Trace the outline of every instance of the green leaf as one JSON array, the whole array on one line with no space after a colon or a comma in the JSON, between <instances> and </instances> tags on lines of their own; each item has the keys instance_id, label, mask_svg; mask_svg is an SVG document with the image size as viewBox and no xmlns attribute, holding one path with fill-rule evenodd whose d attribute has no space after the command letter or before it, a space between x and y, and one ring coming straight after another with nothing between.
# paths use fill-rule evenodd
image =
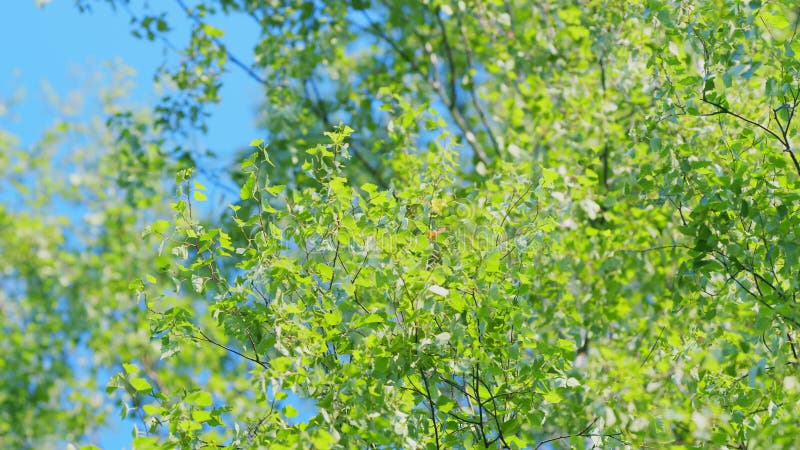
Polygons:
<instances>
[{"instance_id":1,"label":"green leaf","mask_svg":"<svg viewBox=\"0 0 800 450\"><path fill-rule=\"evenodd\" d=\"M152 231L158 234L163 235L168 231L171 225L169 221L163 220L159 220L155 222L151 225L151 227Z\"/></svg>"},{"instance_id":2,"label":"green leaf","mask_svg":"<svg viewBox=\"0 0 800 450\"><path fill-rule=\"evenodd\" d=\"M203 30L209 37L214 38L218 38L223 36L224 35L224 31L218 28L212 26L208 24L203 24L202 26Z\"/></svg>"},{"instance_id":3,"label":"green leaf","mask_svg":"<svg viewBox=\"0 0 800 450\"><path fill-rule=\"evenodd\" d=\"M298 415L298 411L291 405L286 405L283 410L283 414L288 418L293 418L297 416Z\"/></svg>"},{"instance_id":4,"label":"green leaf","mask_svg":"<svg viewBox=\"0 0 800 450\"><path fill-rule=\"evenodd\" d=\"M158 437L148 436L135 436L133 439L133 447L137 449L146 449L157 448L158 441Z\"/></svg>"},{"instance_id":5,"label":"green leaf","mask_svg":"<svg viewBox=\"0 0 800 450\"><path fill-rule=\"evenodd\" d=\"M155 415L162 414L163 412L163 408L157 405L149 404L144 404L143 407L144 412L149 415Z\"/></svg>"},{"instance_id":6,"label":"green leaf","mask_svg":"<svg viewBox=\"0 0 800 450\"><path fill-rule=\"evenodd\" d=\"M131 378L129 381L131 385L135 390L140 392L145 391L149 391L153 389L149 382L145 379L140 377L135 378Z\"/></svg>"},{"instance_id":7,"label":"green leaf","mask_svg":"<svg viewBox=\"0 0 800 450\"><path fill-rule=\"evenodd\" d=\"M191 414L193 420L197 422L207 422L212 420L212 416L210 412L203 410L193 410Z\"/></svg>"},{"instance_id":8,"label":"green leaf","mask_svg":"<svg viewBox=\"0 0 800 450\"><path fill-rule=\"evenodd\" d=\"M279 240L279 241L283 239L283 236L281 231L274 223L270 223L269 226L270 236L274 239Z\"/></svg>"},{"instance_id":9,"label":"green leaf","mask_svg":"<svg viewBox=\"0 0 800 450\"><path fill-rule=\"evenodd\" d=\"M553 404L558 404L562 402L563 398L556 390L552 390L546 393L545 393L543 397L546 402Z\"/></svg>"},{"instance_id":10,"label":"green leaf","mask_svg":"<svg viewBox=\"0 0 800 450\"><path fill-rule=\"evenodd\" d=\"M248 177L246 181L240 189L239 193L242 200L247 200L253 197L255 191L256 177L252 172Z\"/></svg>"},{"instance_id":11,"label":"green leaf","mask_svg":"<svg viewBox=\"0 0 800 450\"><path fill-rule=\"evenodd\" d=\"M331 326L335 326L342 322L342 316L340 310L335 310L325 314L325 321L326 325Z\"/></svg>"},{"instance_id":12,"label":"green leaf","mask_svg":"<svg viewBox=\"0 0 800 450\"><path fill-rule=\"evenodd\" d=\"M189 403L202 408L208 407L212 405L212 398L211 394L205 391L196 391L189 394L184 398Z\"/></svg>"},{"instance_id":13,"label":"green leaf","mask_svg":"<svg viewBox=\"0 0 800 450\"><path fill-rule=\"evenodd\" d=\"M316 267L317 272L322 280L326 281L331 279L333 275L333 269L326 264L318 263Z\"/></svg>"},{"instance_id":14,"label":"green leaf","mask_svg":"<svg viewBox=\"0 0 800 450\"><path fill-rule=\"evenodd\" d=\"M135 292L144 292L145 288L144 282L140 280L133 280L135 281L131 281L128 285L128 289Z\"/></svg>"},{"instance_id":15,"label":"green leaf","mask_svg":"<svg viewBox=\"0 0 800 450\"><path fill-rule=\"evenodd\" d=\"M556 180L561 176L556 171L551 169L543 168L542 171L543 186L551 186L555 180Z\"/></svg>"}]
</instances>

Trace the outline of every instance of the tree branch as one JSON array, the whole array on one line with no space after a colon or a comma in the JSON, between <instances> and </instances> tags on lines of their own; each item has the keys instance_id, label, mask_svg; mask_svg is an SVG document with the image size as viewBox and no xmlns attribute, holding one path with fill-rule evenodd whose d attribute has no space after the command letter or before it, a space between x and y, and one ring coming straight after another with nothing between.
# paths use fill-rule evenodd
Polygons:
<instances>
[{"instance_id":1,"label":"tree branch","mask_svg":"<svg viewBox=\"0 0 800 450\"><path fill-rule=\"evenodd\" d=\"M620 433L614 434L595 434L589 433L589 431L593 425L597 422L598 418L595 418L592 422L587 425L583 430L578 433L573 434L561 435L556 437L550 438L540 442L533 450L537 450L546 444L559 440L568 439L574 437L602 437L611 438L615 439L620 442L624 442L617 437Z\"/></svg>"},{"instance_id":2,"label":"tree branch","mask_svg":"<svg viewBox=\"0 0 800 450\"><path fill-rule=\"evenodd\" d=\"M203 339L197 338L199 337L193 335L189 335L190 338L196 340L202 340L212 344L223 349L228 352L232 353L256 364L264 368L269 368L269 363L261 361L257 358L250 357L236 350L219 343L210 338L204 333L198 329L198 334L199 332Z\"/></svg>"},{"instance_id":3,"label":"tree branch","mask_svg":"<svg viewBox=\"0 0 800 450\"><path fill-rule=\"evenodd\" d=\"M356 24L352 24L356 27L364 31L372 34L388 44L395 53L402 59L408 63L413 72L420 76L430 86L447 108L451 117L463 135L473 152L476 158L487 166L491 163L490 159L479 143L474 133L470 130L467 122L463 115L455 103L451 104L446 93L440 83L432 83L413 58L409 55L374 22L364 10L362 12L369 24L369 28Z\"/></svg>"},{"instance_id":4,"label":"tree branch","mask_svg":"<svg viewBox=\"0 0 800 450\"><path fill-rule=\"evenodd\" d=\"M254 71L252 67L246 64L228 49L220 39L215 37L208 38L223 51L231 62L242 70L249 77L268 89L270 88L270 83L264 78ZM369 164L363 154L351 142L350 150L356 158L364 167L376 183L383 189L388 188L388 185L380 175L376 168ZM199 26L203 25L202 20L192 12L183 0L175 0L183 11L184 10L188 17ZM319 111L314 110L315 115L322 121L325 128L330 128L332 124L327 119L327 113L323 114ZM311 103L311 99L307 99Z\"/></svg>"},{"instance_id":5,"label":"tree branch","mask_svg":"<svg viewBox=\"0 0 800 450\"><path fill-rule=\"evenodd\" d=\"M480 103L478 94L475 85L474 78L470 76L470 96L473 104L478 114L479 119L487 133L490 141L496 154L500 156L500 146L489 123L484 107ZM460 35L465 48L465 54L467 59L468 71L474 67L473 56L473 52L467 36L462 22L459 17L458 22Z\"/></svg>"},{"instance_id":6,"label":"tree branch","mask_svg":"<svg viewBox=\"0 0 800 450\"><path fill-rule=\"evenodd\" d=\"M419 369L420 375L424 384L425 391L424 395L427 401L429 406L430 414L433 425L435 441L435 445L437 450L441 448L438 428L436 416L435 407L432 397L430 393L428 381L421 367Z\"/></svg>"}]
</instances>

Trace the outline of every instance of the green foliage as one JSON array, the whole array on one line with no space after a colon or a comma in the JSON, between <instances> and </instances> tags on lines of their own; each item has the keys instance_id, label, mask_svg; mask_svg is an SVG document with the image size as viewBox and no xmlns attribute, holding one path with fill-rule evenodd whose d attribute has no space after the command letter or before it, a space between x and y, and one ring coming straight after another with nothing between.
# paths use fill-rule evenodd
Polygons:
<instances>
[{"instance_id":1,"label":"green foliage","mask_svg":"<svg viewBox=\"0 0 800 450\"><path fill-rule=\"evenodd\" d=\"M561 333L575 322L573 314L554 315L556 306L545 292L557 291L532 275L550 265L547 234L556 228L552 219L539 212L539 199L549 194L532 167L505 167L508 175L485 180L481 186L454 184L453 152L443 149L419 156L425 165L414 175L416 182L391 194L372 185L353 187L341 175L339 160L348 146L344 140L353 130L346 128L328 134L331 143L308 149L307 170L320 186L272 196L269 179L246 198L261 212L249 220L234 213L235 233L246 239L234 249L223 230L207 230L193 222L189 207L179 203L170 246L189 249L192 256L168 269L171 276L207 295L207 316L226 337L225 345L213 339L190 310L156 306L167 299L153 299L155 332L165 349L193 347L196 342L214 343L250 362L250 405L232 412L228 420L259 423L259 431L234 433L232 445L343 446L393 445L398 446L456 445L465 439L464 422L486 420L477 438L485 443L508 439L532 443L540 433L539 424L567 394L581 396L578 380L567 373L576 346ZM289 405L275 405L276 393L285 391L316 400L318 415L296 425L289 420L298 413ZM172 436L183 446L204 439L199 422L191 431ZM157 395L151 399L163 411L176 400ZM234 267L246 271L226 280L221 275ZM268 211L261 206L266 196L273 197ZM514 419L511 411L531 411ZM502 435L512 427L517 437ZM246 161L242 170L252 169L252 161ZM165 420L162 412L153 423ZM510 181L515 189L502 189ZM204 432L217 434L211 426Z\"/></svg>"},{"instance_id":2,"label":"green foliage","mask_svg":"<svg viewBox=\"0 0 800 450\"><path fill-rule=\"evenodd\" d=\"M9 132L0 132L0 177L3 181L4 203L0 208L0 254L4 255L0 264L0 329L9 343L0 364L0 446L10 448L36 448L58 446L58 442L77 441L104 421L112 406L104 398L103 389L108 370L115 370L122 361L138 360L156 375L151 365L157 356L147 338L146 316L129 287L150 264L156 239L140 240L142 227L164 213L164 189L158 179L173 169L151 149L136 159L130 158L140 140L144 140L148 114L131 110L125 134L116 137L103 121L125 108L127 91L124 87L128 69L120 67L102 71L97 81L99 104L87 102L85 120L75 120L69 110L61 111L62 100L55 98L60 118L39 141L25 146Z\"/></svg>"},{"instance_id":3,"label":"green foliage","mask_svg":"<svg viewBox=\"0 0 800 450\"><path fill-rule=\"evenodd\" d=\"M14 345L0 365L0 444L20 447L61 440L78 442L106 416L88 397L98 387L76 375L65 354L84 342L96 362L91 370L114 369L107 391L125 418L136 418L136 448L623 448L797 448L798 386L800 167L796 155L794 113L800 102L800 65L796 38L800 13L792 2L543 1L307 2L222 0L180 4L184 19L176 19L136 2L124 2L136 35L151 40L171 40L175 19L189 22L192 31L179 63L163 65L159 78L175 85L151 115L104 110L109 119L99 132L61 124L40 146L51 150L64 132L98 133L116 144L97 164L97 178L83 192L50 185L31 195L26 178L48 169L48 154L27 156L8 134L0 134L3 174L25 198L26 209L0 208L4 260L3 329ZM219 205L196 152L179 140L180 133L203 132L209 104L218 101L225 70L241 70L266 90L260 117L267 139L230 138L240 150L231 205ZM251 66L225 46L225 31L212 25L220 15L248 16L259 29ZM56 193L104 217L84 234L63 215L42 213ZM175 196L163 195L173 173ZM53 399L67 394L75 409Z\"/></svg>"}]
</instances>

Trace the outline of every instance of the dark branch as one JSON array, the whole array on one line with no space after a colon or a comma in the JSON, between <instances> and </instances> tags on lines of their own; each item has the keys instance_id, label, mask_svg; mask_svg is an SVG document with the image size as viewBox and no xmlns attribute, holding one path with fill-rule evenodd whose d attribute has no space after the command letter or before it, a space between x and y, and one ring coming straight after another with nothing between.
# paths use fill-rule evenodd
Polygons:
<instances>
[{"instance_id":1,"label":"dark branch","mask_svg":"<svg viewBox=\"0 0 800 450\"><path fill-rule=\"evenodd\" d=\"M210 40L221 49L232 63L244 71L246 75L268 89L270 88L270 84L268 80L259 75L252 67L246 64L228 49L220 39L215 37L210 37ZM382 188L387 189L388 185L378 172L376 168L370 165L362 153L351 143L350 150L356 158L364 167L377 184ZM199 26L203 25L202 20L192 12L183 0L175 0L178 4L186 13L189 18ZM327 119L327 114L322 114L321 111L313 110L318 119L322 120L325 128L330 128L332 124ZM308 99L310 103L313 100Z\"/></svg>"}]
</instances>

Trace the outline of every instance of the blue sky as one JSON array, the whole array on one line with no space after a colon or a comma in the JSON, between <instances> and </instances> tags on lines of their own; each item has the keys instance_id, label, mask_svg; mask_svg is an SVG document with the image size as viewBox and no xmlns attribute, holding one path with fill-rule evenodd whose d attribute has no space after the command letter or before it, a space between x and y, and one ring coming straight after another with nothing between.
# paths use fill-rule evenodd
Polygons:
<instances>
[{"instance_id":1,"label":"blue sky","mask_svg":"<svg viewBox=\"0 0 800 450\"><path fill-rule=\"evenodd\" d=\"M57 117L45 99L43 84L49 84L59 96L82 90L86 82L80 74L90 74L101 67L104 61L120 60L137 70L133 102L152 105L158 100L152 88L152 76L164 57L162 43L136 39L130 33L129 19L125 11L115 11L98 1L92 13L80 14L72 0L56 0L42 8L37 7L34 0L13 0L5 5L4 13L0 15L0 37L2 41L3 57L0 67L0 99L7 99L24 91L24 96L12 109L12 114L0 115L0 127L19 137L23 148L36 142ZM209 148L223 155L232 155L234 151L247 145L252 139L262 137L254 125L254 111L258 106L261 90L257 83L233 69L225 78L221 103L213 108L209 124L209 134L201 139ZM225 43L243 59L248 61L251 53L247 44L254 42L255 30L252 21L230 19L213 23L226 31ZM131 424L119 422L118 416L112 414L110 425L94 434L95 442L108 449L130 448ZM173 36L179 46L188 35L188 28L177 28ZM174 2L153 2L159 5L169 5L175 13Z\"/></svg>"},{"instance_id":2,"label":"blue sky","mask_svg":"<svg viewBox=\"0 0 800 450\"><path fill-rule=\"evenodd\" d=\"M2 125L28 144L36 140L44 129L55 119L45 102L42 93L42 83L49 83L61 95L81 87L81 81L75 72L89 72L104 62L119 59L136 70L135 101L154 105L157 98L152 89L152 76L164 57L161 43L135 39L130 33L129 18L124 10L115 11L98 1L92 13L80 14L71 0L56 0L40 8L31 0L16 0L9 3L0 18L0 37L3 43L3 59L0 72L0 97L6 98L23 87L26 93L24 100L13 109L17 120L2 119ZM253 111L257 108L261 92L258 84L239 71L232 70L226 75L222 93L222 102L213 109L208 135L202 140L214 149L224 153L245 146L259 134L253 123ZM213 23L226 31L224 42L244 59L249 61L251 52L247 45L252 43L256 34L253 23L242 18L233 18ZM177 27L172 35L179 46L188 37L188 28ZM173 14L177 12L173 2L155 2L170 6ZM187 22L175 20L176 26Z\"/></svg>"}]
</instances>

